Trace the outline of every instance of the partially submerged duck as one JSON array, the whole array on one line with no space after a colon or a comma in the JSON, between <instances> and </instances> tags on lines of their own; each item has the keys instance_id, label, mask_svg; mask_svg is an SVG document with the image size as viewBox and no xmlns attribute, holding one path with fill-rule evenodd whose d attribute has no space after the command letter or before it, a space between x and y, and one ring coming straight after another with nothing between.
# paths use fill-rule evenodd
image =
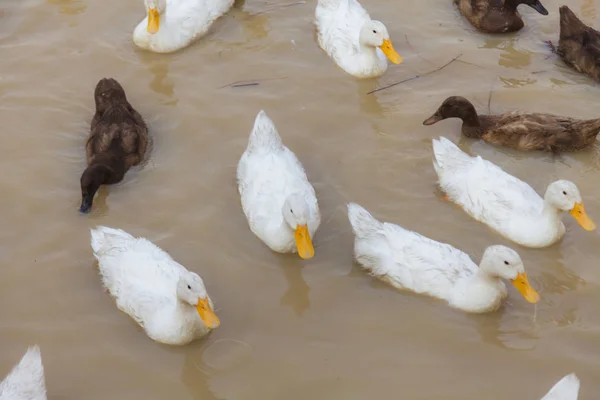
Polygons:
<instances>
[{"instance_id":1,"label":"partially submerged duck","mask_svg":"<svg viewBox=\"0 0 600 400\"><path fill-rule=\"evenodd\" d=\"M135 29L133 36L134 43L139 47L157 53L170 53L181 49L189 45L206 34L214 22L232 8L235 0L144 0L147 16Z\"/></svg>"},{"instance_id":2,"label":"partially submerged duck","mask_svg":"<svg viewBox=\"0 0 600 400\"><path fill-rule=\"evenodd\" d=\"M516 8L520 5L524 4L529 6L543 15L548 15L548 12L539 0L454 0L454 2L462 13L473 26L482 31L488 33L505 33L518 31L524 27L524 22Z\"/></svg>"},{"instance_id":3,"label":"partially submerged duck","mask_svg":"<svg viewBox=\"0 0 600 400\"><path fill-rule=\"evenodd\" d=\"M123 87L113 78L104 78L98 82L95 91L96 112L91 123L91 132L86 144L86 152L88 167L83 173L80 180L82 197L80 212L87 213L91 210L94 196L101 185L108 184L114 184L120 182L129 168L140 163L146 152L148 137L148 130L146 124L141 116L128 102Z\"/></svg>"},{"instance_id":4,"label":"partially submerged duck","mask_svg":"<svg viewBox=\"0 0 600 400\"><path fill-rule=\"evenodd\" d=\"M579 150L592 145L596 142L596 137L600 131L600 119L594 119L584 120L541 113L527 113L520 111L509 112L499 115L478 115L473 105L467 99L457 96L453 96L446 99L434 114L423 122L424 125L431 125L448 118L459 118L463 121L462 126L462 135L471 138L482 139L490 144L524 150L538 150L554 152Z\"/></svg>"},{"instance_id":5,"label":"partially submerged duck","mask_svg":"<svg viewBox=\"0 0 600 400\"><path fill-rule=\"evenodd\" d=\"M315 192L307 177L302 165L294 153L284 145L271 119L261 110L257 116L245 151L239 161L237 171L237 182L243 210L252 232L274 251L281 253L297 253L303 259L311 259L314 255L314 247L312 241L321 221L319 208Z\"/></svg>"},{"instance_id":6,"label":"partially submerged duck","mask_svg":"<svg viewBox=\"0 0 600 400\"><path fill-rule=\"evenodd\" d=\"M564 377L551 388L551 390L540 400L577 400L580 386L580 381L578 377L573 373L572 373Z\"/></svg>"},{"instance_id":7,"label":"partially submerged duck","mask_svg":"<svg viewBox=\"0 0 600 400\"><path fill-rule=\"evenodd\" d=\"M557 53L564 61L568 65L580 72L588 75L600 83L600 33L592 28L587 26L566 6L560 6L560 38Z\"/></svg>"},{"instance_id":8,"label":"partially submerged duck","mask_svg":"<svg viewBox=\"0 0 600 400\"><path fill-rule=\"evenodd\" d=\"M482 313L494 311L499 308L507 296L507 290L503 280L509 280L530 303L538 303L540 295L531 287L520 256L513 250L504 246L491 246L486 249L478 267L467 254L447 244L440 243L391 223L383 223L377 220L365 209L352 202L348 206L348 215L355 237L354 251L357 262L373 275L399 289L403 289L445 300L451 307L472 313Z\"/></svg>"},{"instance_id":9,"label":"partially submerged duck","mask_svg":"<svg viewBox=\"0 0 600 400\"><path fill-rule=\"evenodd\" d=\"M202 337L220 325L220 321L214 312L214 306L199 275L190 271L172 259L170 255L145 238L136 238L122 230L101 226L91 230L91 245L94 255L98 261L99 270L104 286L115 299L118 308L137 322L145 331L150 338L158 342L171 345L184 345Z\"/></svg>"},{"instance_id":10,"label":"partially submerged duck","mask_svg":"<svg viewBox=\"0 0 600 400\"><path fill-rule=\"evenodd\" d=\"M0 384L0 400L46 400L46 391L44 371L39 347L37 345L29 348L18 364L12 370L9 374Z\"/></svg>"},{"instance_id":11,"label":"partially submerged duck","mask_svg":"<svg viewBox=\"0 0 600 400\"><path fill-rule=\"evenodd\" d=\"M564 180L557 181L549 185L543 198L539 196L531 186L506 172L494 164L478 156L472 157L465 153L445 137L440 137L440 140L433 140L434 159L433 164L439 179L439 185L446 194L449 200L461 206L465 212L475 219L487 225L505 237L525 247L538 248L547 247L560 240L566 231L560 216L564 212L569 212L586 231L596 230L596 225L587 214L579 191L574 183Z\"/></svg>"},{"instance_id":12,"label":"partially submerged duck","mask_svg":"<svg viewBox=\"0 0 600 400\"><path fill-rule=\"evenodd\" d=\"M396 65L403 62L402 57L395 50L386 27L382 22L371 19L368 13L357 0L318 0L315 16L315 22L318 33L318 41L320 46L338 66L348 73L359 78L369 78L381 76L386 72L388 65L386 58Z\"/></svg>"}]
</instances>

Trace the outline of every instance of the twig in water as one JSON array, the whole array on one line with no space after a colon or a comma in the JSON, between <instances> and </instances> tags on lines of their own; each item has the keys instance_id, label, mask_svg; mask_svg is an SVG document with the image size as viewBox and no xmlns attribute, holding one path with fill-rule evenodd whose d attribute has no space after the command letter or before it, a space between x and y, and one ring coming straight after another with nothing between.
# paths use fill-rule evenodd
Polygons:
<instances>
[{"instance_id":1,"label":"twig in water","mask_svg":"<svg viewBox=\"0 0 600 400\"><path fill-rule=\"evenodd\" d=\"M297 5L306 3L306 1L297 1L295 2L272 7L256 13L251 15L254 16L259 15L273 10L286 8Z\"/></svg>"},{"instance_id":2,"label":"twig in water","mask_svg":"<svg viewBox=\"0 0 600 400\"><path fill-rule=\"evenodd\" d=\"M287 77L277 77L275 78L268 78L260 79L246 80L236 81L225 85L220 87L219 89L222 89L228 87L234 87L253 86L257 86L261 82L276 80L287 79Z\"/></svg>"},{"instance_id":3,"label":"twig in water","mask_svg":"<svg viewBox=\"0 0 600 400\"><path fill-rule=\"evenodd\" d=\"M240 87L255 86L261 85L257 82L251 82L253 83L238 84L230 86L234 88Z\"/></svg>"},{"instance_id":4,"label":"twig in water","mask_svg":"<svg viewBox=\"0 0 600 400\"><path fill-rule=\"evenodd\" d=\"M489 93L488 102L488 114L492 115L491 114L491 101L493 92L493 88L492 88Z\"/></svg>"},{"instance_id":5,"label":"twig in water","mask_svg":"<svg viewBox=\"0 0 600 400\"><path fill-rule=\"evenodd\" d=\"M437 68L422 75L417 75L413 77L397 82L394 83L384 87L376 89L367 93L367 95L384 90L403 83L422 77L432 74L441 70L451 64L463 55L461 52L460 54L445 64L440 67Z\"/></svg>"}]
</instances>

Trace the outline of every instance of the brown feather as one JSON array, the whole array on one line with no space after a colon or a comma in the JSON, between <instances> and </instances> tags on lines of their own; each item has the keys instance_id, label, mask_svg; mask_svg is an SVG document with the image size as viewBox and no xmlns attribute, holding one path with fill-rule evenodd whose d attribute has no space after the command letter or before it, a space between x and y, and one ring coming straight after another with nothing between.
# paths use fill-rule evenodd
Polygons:
<instances>
[{"instance_id":1,"label":"brown feather","mask_svg":"<svg viewBox=\"0 0 600 400\"><path fill-rule=\"evenodd\" d=\"M524 27L524 23L517 9L520 4L528 4L546 16L547 12L538 0L453 0L464 17L475 27L483 32L492 33L505 33L518 31Z\"/></svg>"},{"instance_id":2,"label":"brown feather","mask_svg":"<svg viewBox=\"0 0 600 400\"><path fill-rule=\"evenodd\" d=\"M560 8L560 36L559 45L557 51L566 64L570 66L579 72L589 75L595 80L600 82L600 33L592 28L587 26L565 5Z\"/></svg>"},{"instance_id":3,"label":"brown feather","mask_svg":"<svg viewBox=\"0 0 600 400\"><path fill-rule=\"evenodd\" d=\"M93 197L99 186L103 184L112 184L120 182L129 168L140 163L144 157L147 148L148 138L148 131L147 126L140 114L128 102L122 86L115 79L101 79L97 85L95 92L96 112L92 120L90 135L86 144L86 155L88 167L81 176L82 202L81 210L85 212L89 211Z\"/></svg>"},{"instance_id":4,"label":"brown feather","mask_svg":"<svg viewBox=\"0 0 600 400\"><path fill-rule=\"evenodd\" d=\"M519 111L505 113L500 115L478 115L473 106L467 99L457 96L447 98L433 116L426 120L424 124L429 125L448 118L459 118L463 120L462 132L465 136L473 138L480 138L491 144L528 151L533 150L551 151L551 152L580 150L594 144L597 136L600 131L600 119L583 120L542 113L527 113Z\"/></svg>"}]
</instances>

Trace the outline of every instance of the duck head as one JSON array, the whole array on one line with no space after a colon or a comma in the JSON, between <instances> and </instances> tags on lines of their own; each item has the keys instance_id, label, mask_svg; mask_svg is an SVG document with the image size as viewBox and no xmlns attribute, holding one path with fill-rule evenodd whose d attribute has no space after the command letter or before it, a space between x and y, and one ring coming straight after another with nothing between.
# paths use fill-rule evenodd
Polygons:
<instances>
[{"instance_id":1,"label":"duck head","mask_svg":"<svg viewBox=\"0 0 600 400\"><path fill-rule=\"evenodd\" d=\"M517 252L505 246L497 245L488 247L485 251L480 264L480 268L482 272L493 278L498 278L508 280L512 283L527 301L534 304L539 302L540 297L530 284L521 259Z\"/></svg>"},{"instance_id":2,"label":"duck head","mask_svg":"<svg viewBox=\"0 0 600 400\"><path fill-rule=\"evenodd\" d=\"M90 212L92 207L94 197L100 186L106 182L113 173L111 169L106 166L97 164L88 167L83 173L80 179L80 181L82 200L79 212L86 214Z\"/></svg>"},{"instance_id":3,"label":"duck head","mask_svg":"<svg viewBox=\"0 0 600 400\"><path fill-rule=\"evenodd\" d=\"M160 16L164 14L166 9L166 0L143 0L146 8L148 24L147 25L147 32L150 34L155 34L159 31L160 27Z\"/></svg>"},{"instance_id":4,"label":"duck head","mask_svg":"<svg viewBox=\"0 0 600 400\"><path fill-rule=\"evenodd\" d=\"M200 276L192 272L187 271L183 271L179 279L177 287L177 296L180 301L195 308L205 326L210 329L214 329L220 326L220 320L214 312L214 306L212 301L206 291L203 281Z\"/></svg>"},{"instance_id":5,"label":"duck head","mask_svg":"<svg viewBox=\"0 0 600 400\"><path fill-rule=\"evenodd\" d=\"M392 43L387 29L384 24L379 21L368 21L361 28L359 39L361 44L367 46L380 48L382 51L391 62L395 64L401 64L404 60L395 50Z\"/></svg>"},{"instance_id":6,"label":"duck head","mask_svg":"<svg viewBox=\"0 0 600 400\"><path fill-rule=\"evenodd\" d=\"M459 118L465 122L472 121L474 117L476 122L478 118L476 111L473 105L466 98L458 96L453 96L447 98L433 115L424 121L422 125L432 125L442 120L450 118Z\"/></svg>"},{"instance_id":7,"label":"duck head","mask_svg":"<svg viewBox=\"0 0 600 400\"><path fill-rule=\"evenodd\" d=\"M558 210L568 212L574 217L581 227L588 231L593 231L596 229L596 225L592 219L587 215L579 190L575 184L566 180L559 180L548 186L545 196L546 203Z\"/></svg>"},{"instance_id":8,"label":"duck head","mask_svg":"<svg viewBox=\"0 0 600 400\"><path fill-rule=\"evenodd\" d=\"M306 260L311 259L314 255L314 249L308 228L309 208L306 200L299 194L292 194L286 198L282 210L283 216L286 223L294 232L295 241L298 253L301 258Z\"/></svg>"}]
</instances>

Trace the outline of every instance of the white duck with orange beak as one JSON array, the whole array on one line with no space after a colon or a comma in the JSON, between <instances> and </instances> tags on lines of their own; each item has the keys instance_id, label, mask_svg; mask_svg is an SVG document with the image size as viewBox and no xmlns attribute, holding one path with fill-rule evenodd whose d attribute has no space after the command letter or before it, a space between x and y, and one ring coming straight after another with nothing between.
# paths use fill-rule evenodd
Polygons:
<instances>
[{"instance_id":1,"label":"white duck with orange beak","mask_svg":"<svg viewBox=\"0 0 600 400\"><path fill-rule=\"evenodd\" d=\"M271 119L261 110L257 116L247 147L238 164L237 174L238 188L241 198L242 207L252 232L274 251L281 253L298 253L302 259L311 259L314 255L313 238L320 224L321 217L315 192L307 177L303 167L293 152L284 145Z\"/></svg>"},{"instance_id":2,"label":"white duck with orange beak","mask_svg":"<svg viewBox=\"0 0 600 400\"><path fill-rule=\"evenodd\" d=\"M570 213L584 230L593 231L597 226L587 214L579 190L575 184L566 180L558 180L548 186L543 198L527 183L507 173L495 164L480 157L473 157L465 153L444 136L433 140L434 168L437 174L440 187L447 195L447 199L461 206L466 213L476 220L485 224L506 238L525 247L536 248L547 247L559 241L564 235L566 230L561 218L563 212Z\"/></svg>"},{"instance_id":3,"label":"white duck with orange beak","mask_svg":"<svg viewBox=\"0 0 600 400\"><path fill-rule=\"evenodd\" d=\"M382 22L371 19L368 13L357 0L318 0L315 16L315 23L317 28L319 45L334 61L338 66L348 73L359 78L369 78L378 77L384 74L388 67L387 59L396 65L403 62L402 57L395 50L386 27Z\"/></svg>"},{"instance_id":4,"label":"white duck with orange beak","mask_svg":"<svg viewBox=\"0 0 600 400\"><path fill-rule=\"evenodd\" d=\"M157 53L169 53L182 49L206 34L214 21L229 11L234 4L234 0L144 0L147 16L134 30L133 41L139 47Z\"/></svg>"},{"instance_id":5,"label":"white duck with orange beak","mask_svg":"<svg viewBox=\"0 0 600 400\"><path fill-rule=\"evenodd\" d=\"M201 277L173 260L167 253L146 239L136 238L122 230L100 226L91 230L91 245L99 266L99 270L104 286L115 299L118 308L134 319L146 332L149 337L158 342L171 345L184 345L202 337L220 325L220 321L214 312L214 305L207 292Z\"/></svg>"}]
</instances>

